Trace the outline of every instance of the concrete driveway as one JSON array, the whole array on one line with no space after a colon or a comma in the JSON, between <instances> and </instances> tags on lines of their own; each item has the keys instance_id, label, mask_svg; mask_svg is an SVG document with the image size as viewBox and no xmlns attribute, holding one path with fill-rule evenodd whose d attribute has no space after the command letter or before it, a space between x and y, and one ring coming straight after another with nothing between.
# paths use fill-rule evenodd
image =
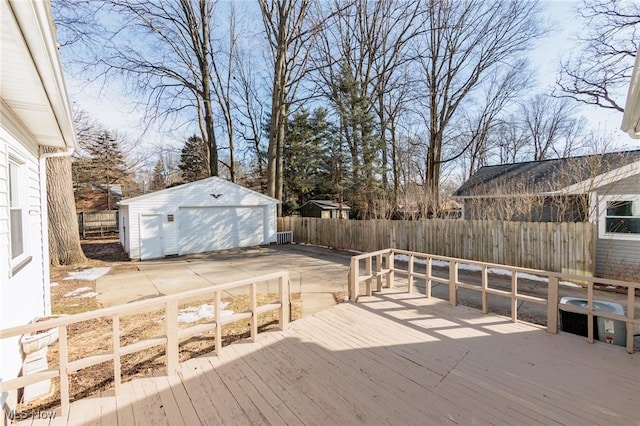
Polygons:
<instances>
[{"instance_id":1,"label":"concrete driveway","mask_svg":"<svg viewBox=\"0 0 640 426\"><path fill-rule=\"evenodd\" d=\"M309 315L335 304L334 293L342 291L347 294L347 276L351 254L347 252L300 245L265 246L177 257L151 261L136 262L137 270L103 276L96 281L97 300L104 306L111 306L148 298L177 293L182 291L231 282L282 270L289 272L293 293L300 292L303 303L303 316ZM267 283L258 291L277 292L277 284Z\"/></svg>"}]
</instances>

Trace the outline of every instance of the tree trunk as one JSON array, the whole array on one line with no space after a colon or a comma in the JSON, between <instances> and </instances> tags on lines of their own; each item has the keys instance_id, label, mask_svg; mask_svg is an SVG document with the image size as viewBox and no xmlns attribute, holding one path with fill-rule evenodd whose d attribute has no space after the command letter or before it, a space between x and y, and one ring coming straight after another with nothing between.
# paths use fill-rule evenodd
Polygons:
<instances>
[{"instance_id":1,"label":"tree trunk","mask_svg":"<svg viewBox=\"0 0 640 426\"><path fill-rule=\"evenodd\" d=\"M85 262L86 258L82 250L80 243L76 211L72 184L71 157L54 157L46 160L47 178L47 197L50 263L54 266L69 265ZM54 149L45 149L44 152L55 152Z\"/></svg>"}]
</instances>

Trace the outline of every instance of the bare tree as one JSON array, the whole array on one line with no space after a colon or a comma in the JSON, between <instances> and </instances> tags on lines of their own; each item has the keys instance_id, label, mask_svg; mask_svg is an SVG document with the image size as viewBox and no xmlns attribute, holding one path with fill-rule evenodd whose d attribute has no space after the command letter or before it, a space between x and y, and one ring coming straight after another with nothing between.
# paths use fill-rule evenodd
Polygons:
<instances>
[{"instance_id":1,"label":"bare tree","mask_svg":"<svg viewBox=\"0 0 640 426\"><path fill-rule=\"evenodd\" d=\"M578 38L580 46L577 54L562 62L560 66L560 73L556 81L554 96L571 98L584 103L622 112L624 108L624 99L634 63L634 59L640 46L640 4L636 1L601 0L584 0L576 8L578 16L586 29L585 35Z\"/></svg>"},{"instance_id":2,"label":"bare tree","mask_svg":"<svg viewBox=\"0 0 640 426\"><path fill-rule=\"evenodd\" d=\"M576 136L581 132L583 125L582 119L574 116L576 109L567 99L558 99L543 95L536 95L531 99L522 104L521 109L523 128L524 134L528 141L532 154L533 160L537 161L555 157L565 157L572 152L574 156L578 148L575 144L578 139Z\"/></svg>"},{"instance_id":3,"label":"bare tree","mask_svg":"<svg viewBox=\"0 0 640 426\"><path fill-rule=\"evenodd\" d=\"M292 102L299 84L306 71L306 66L308 59L308 45L314 38L316 29L310 22L311 0L259 0L259 3L267 39L270 48L273 67L273 84L271 88L271 113L269 129L269 143L267 155L267 195L281 199L283 194L283 151L287 120Z\"/></svg>"},{"instance_id":4,"label":"bare tree","mask_svg":"<svg viewBox=\"0 0 640 426\"><path fill-rule=\"evenodd\" d=\"M469 94L483 83L490 74L506 64L510 63L530 47L532 41L544 33L537 23L539 3L534 1L470 1L430 0L427 5L426 35L418 47L420 58L419 70L423 81L425 97L419 106L425 112L425 122L429 135L426 163L426 184L432 195L434 206L437 206L442 164L448 160L443 157L444 144L451 121Z\"/></svg>"}]
</instances>

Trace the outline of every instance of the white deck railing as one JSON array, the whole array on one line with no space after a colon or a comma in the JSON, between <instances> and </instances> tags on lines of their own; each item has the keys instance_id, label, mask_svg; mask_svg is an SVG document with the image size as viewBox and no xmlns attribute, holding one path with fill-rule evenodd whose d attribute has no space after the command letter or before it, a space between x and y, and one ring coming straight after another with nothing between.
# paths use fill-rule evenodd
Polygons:
<instances>
[{"instance_id":1,"label":"white deck railing","mask_svg":"<svg viewBox=\"0 0 640 426\"><path fill-rule=\"evenodd\" d=\"M68 412L69 402L69 374L94 365L110 361L114 362L114 381L115 393L118 394L121 384L121 356L126 355L158 346L165 346L167 376L176 374L179 366L179 340L209 330L215 330L215 353L219 355L222 345L221 331L223 325L241 320L250 319L250 339L255 342L258 331L258 314L279 309L279 326L281 330L286 329L289 319L289 293L290 286L288 272L278 272L244 280L187 291L179 293L101 309L97 310L0 330L0 339L4 339L58 327L59 341L59 367L49 369L0 383L0 393L11 391L54 377L59 377L60 385L61 410L64 416ZM110 352L91 356L72 361L68 360L68 342L67 329L69 325L104 317L110 317L112 321L112 338L113 346ZM124 346L120 342L120 316L129 315L164 307L165 334L163 335ZM199 297L213 297L215 309L215 320L180 329L178 325L178 302ZM235 313L225 318L221 318L221 292L241 287L249 287L249 300L250 306L247 311ZM257 306L257 284L272 280L278 280L279 302Z\"/></svg>"},{"instance_id":2,"label":"white deck railing","mask_svg":"<svg viewBox=\"0 0 640 426\"><path fill-rule=\"evenodd\" d=\"M365 282L367 295L372 295L372 281L376 280L377 291L381 291L384 283L386 287L394 287L395 273L407 276L408 292L412 292L415 278L425 280L425 296L431 298L431 288L433 282L449 285L449 305L457 306L457 289L461 288L481 292L483 314L488 312L488 295L493 295L510 298L511 321L516 322L518 317L518 301L525 301L547 306L547 332L558 333L558 307L559 281L572 281L585 283L587 291L587 308L570 305L563 305L562 310L587 315L588 341L593 344L594 339L593 316L626 322L626 348L628 353L634 353L634 327L640 324L640 320L635 318L635 291L640 288L640 283L594 277L580 276L524 268L428 254L396 249L385 249L352 257L349 273L349 300L356 302L360 293L360 284ZM627 288L626 316L600 311L594 312L594 284ZM535 275L546 279L547 291L547 299L519 293L518 288L518 274ZM509 291L489 287L488 270L494 268L509 271L511 275L511 287ZM481 285L466 283L459 280L459 268L461 264L478 266L481 270ZM432 275L433 260L448 262L448 278L443 278ZM400 269L395 262L395 255L408 256L407 269ZM423 260L425 264L425 274L415 271L416 260Z\"/></svg>"}]
</instances>

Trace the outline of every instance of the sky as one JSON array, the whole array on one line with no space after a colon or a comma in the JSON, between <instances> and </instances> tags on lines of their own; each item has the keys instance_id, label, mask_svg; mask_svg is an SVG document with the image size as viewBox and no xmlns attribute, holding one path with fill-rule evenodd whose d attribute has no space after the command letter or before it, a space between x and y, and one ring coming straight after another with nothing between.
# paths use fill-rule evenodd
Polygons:
<instances>
[{"instance_id":1,"label":"sky","mask_svg":"<svg viewBox=\"0 0 640 426\"><path fill-rule=\"evenodd\" d=\"M123 94L120 86L111 83L104 87L100 83L88 84L86 80L75 79L68 75L67 84L71 101L94 117L108 129L116 129L128 139L141 141L138 149L152 151L154 146L172 145L179 148L182 142L156 132L152 129L142 136L141 124L142 112L134 110L126 95ZM549 93L555 81L558 62L573 49L575 37L579 32L579 22L573 16L572 9L577 1L571 0L553 0L545 2L547 23L552 28L552 32L540 42L538 47L532 52L531 59L538 71L536 90L540 93ZM615 145L625 149L640 149L640 140L635 140L619 130L622 119L622 113L592 106L583 105L580 112L588 121L589 129L598 129L602 134L610 132L614 140Z\"/></svg>"}]
</instances>

